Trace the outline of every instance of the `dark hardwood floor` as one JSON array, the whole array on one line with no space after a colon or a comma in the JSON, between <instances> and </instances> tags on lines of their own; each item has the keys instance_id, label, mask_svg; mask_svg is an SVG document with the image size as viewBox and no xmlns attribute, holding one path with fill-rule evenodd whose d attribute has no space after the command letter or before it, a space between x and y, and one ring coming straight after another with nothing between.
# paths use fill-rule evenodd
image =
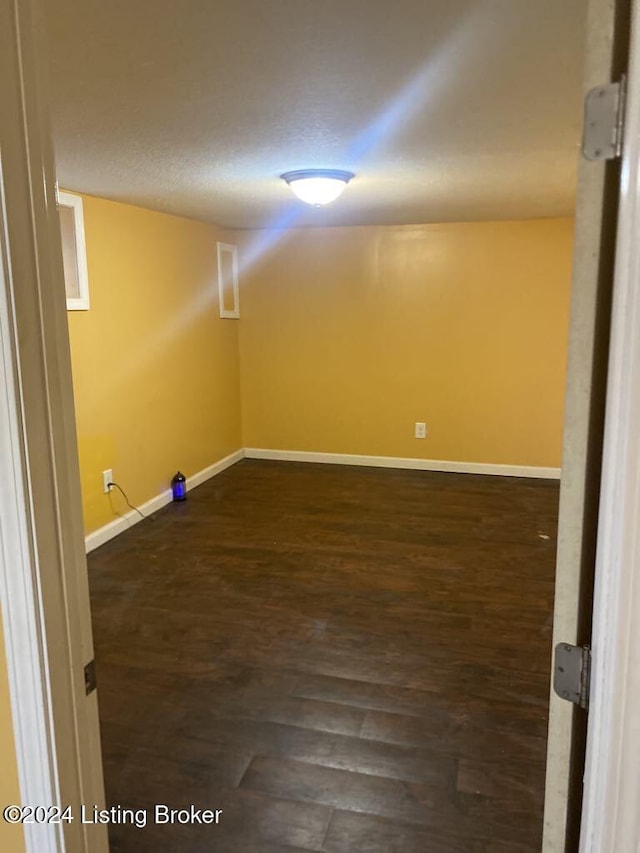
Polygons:
<instances>
[{"instance_id":1,"label":"dark hardwood floor","mask_svg":"<svg viewBox=\"0 0 640 853\"><path fill-rule=\"evenodd\" d=\"M218 825L111 825L110 836L113 853L202 853L303 853L540 853L558 485L548 481L245 460L189 494L186 504L173 504L90 555L89 564L108 805L145 810L161 804L223 810Z\"/></svg>"}]
</instances>

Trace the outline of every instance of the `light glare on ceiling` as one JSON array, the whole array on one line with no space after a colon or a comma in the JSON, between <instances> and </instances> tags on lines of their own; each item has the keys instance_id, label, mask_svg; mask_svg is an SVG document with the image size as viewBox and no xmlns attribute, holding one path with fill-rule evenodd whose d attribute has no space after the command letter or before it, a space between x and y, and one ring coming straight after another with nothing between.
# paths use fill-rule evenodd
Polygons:
<instances>
[{"instance_id":1,"label":"light glare on ceiling","mask_svg":"<svg viewBox=\"0 0 640 853\"><path fill-rule=\"evenodd\" d=\"M280 176L290 187L294 194L300 199L308 204L315 206L323 206L335 200L343 191L347 183L354 177L353 173L342 170L318 169L310 169L284 173Z\"/></svg>"}]
</instances>

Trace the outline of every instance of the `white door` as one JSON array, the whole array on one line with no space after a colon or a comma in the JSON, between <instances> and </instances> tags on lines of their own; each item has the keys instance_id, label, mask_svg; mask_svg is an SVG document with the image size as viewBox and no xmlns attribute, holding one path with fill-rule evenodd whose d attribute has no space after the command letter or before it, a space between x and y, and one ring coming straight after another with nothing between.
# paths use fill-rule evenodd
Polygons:
<instances>
[{"instance_id":1,"label":"white door","mask_svg":"<svg viewBox=\"0 0 640 853\"><path fill-rule=\"evenodd\" d=\"M640 847L640 633L637 626L640 613L640 367L640 151L640 1L634 0L615 268L604 443L603 470L599 518L593 621L593 656L581 844L580 853L637 853Z\"/></svg>"},{"instance_id":2,"label":"white door","mask_svg":"<svg viewBox=\"0 0 640 853\"><path fill-rule=\"evenodd\" d=\"M611 307L613 287L621 166L620 158L610 161L593 161L582 158L579 167L574 249L572 295L556 579L553 642L592 646L592 614L608 360ZM580 833L587 713L559 698L551 691L543 852L548 853L573 853L578 850ZM631 1L625 0L589 0L584 93L600 85L620 81L628 68Z\"/></svg>"}]
</instances>

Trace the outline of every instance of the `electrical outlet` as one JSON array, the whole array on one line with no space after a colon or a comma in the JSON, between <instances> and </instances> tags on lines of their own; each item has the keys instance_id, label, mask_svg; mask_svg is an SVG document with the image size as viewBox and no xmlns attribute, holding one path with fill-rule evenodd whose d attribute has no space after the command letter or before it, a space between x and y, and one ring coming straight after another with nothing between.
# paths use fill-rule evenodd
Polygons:
<instances>
[{"instance_id":1,"label":"electrical outlet","mask_svg":"<svg viewBox=\"0 0 640 853\"><path fill-rule=\"evenodd\" d=\"M415 430L414 434L415 438L420 439L424 439L427 434L426 424L423 422L415 422Z\"/></svg>"},{"instance_id":2,"label":"electrical outlet","mask_svg":"<svg viewBox=\"0 0 640 853\"><path fill-rule=\"evenodd\" d=\"M104 493L108 493L112 490L112 486L110 485L113 481L113 476L112 469L108 469L102 472L103 489Z\"/></svg>"}]
</instances>

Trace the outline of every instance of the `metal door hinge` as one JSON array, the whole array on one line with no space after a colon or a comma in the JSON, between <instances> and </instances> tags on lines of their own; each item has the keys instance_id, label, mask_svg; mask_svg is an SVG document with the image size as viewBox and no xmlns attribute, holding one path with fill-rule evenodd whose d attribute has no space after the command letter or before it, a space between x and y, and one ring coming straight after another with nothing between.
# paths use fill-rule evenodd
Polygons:
<instances>
[{"instance_id":1,"label":"metal door hinge","mask_svg":"<svg viewBox=\"0 0 640 853\"><path fill-rule=\"evenodd\" d=\"M558 696L577 705L588 711L589 699L591 664L591 649L587 646L577 646L560 642L555 648L554 665L554 689Z\"/></svg>"},{"instance_id":2,"label":"metal door hinge","mask_svg":"<svg viewBox=\"0 0 640 853\"><path fill-rule=\"evenodd\" d=\"M621 156L623 140L626 94L626 78L622 77L621 82L595 87L586 95L582 148L583 154L586 159L595 161L616 159Z\"/></svg>"},{"instance_id":3,"label":"metal door hinge","mask_svg":"<svg viewBox=\"0 0 640 853\"><path fill-rule=\"evenodd\" d=\"M85 691L87 696L97 688L97 676L96 672L95 659L92 659L84 668Z\"/></svg>"}]
</instances>

